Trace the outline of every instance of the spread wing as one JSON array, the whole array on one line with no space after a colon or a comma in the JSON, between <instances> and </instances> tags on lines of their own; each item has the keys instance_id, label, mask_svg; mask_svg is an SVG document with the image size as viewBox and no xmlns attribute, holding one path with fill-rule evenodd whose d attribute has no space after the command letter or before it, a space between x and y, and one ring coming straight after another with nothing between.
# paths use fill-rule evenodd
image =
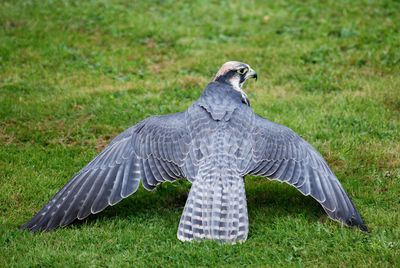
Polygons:
<instances>
[{"instance_id":1,"label":"spread wing","mask_svg":"<svg viewBox=\"0 0 400 268\"><path fill-rule=\"evenodd\" d=\"M329 216L331 218L351 226L357 226L364 231L368 230L352 202L336 177L320 154L308 143L301 138L289 128L283 126L269 121L255 114L254 130L252 130L253 148L251 159L247 169L246 174L260 175L287 183L295 187L306 196L310 195L320 203Z\"/></svg>"},{"instance_id":2,"label":"spread wing","mask_svg":"<svg viewBox=\"0 0 400 268\"><path fill-rule=\"evenodd\" d=\"M119 135L97 156L85 167L79 172L26 224L21 227L32 231L49 230L66 225L77 219L82 219L92 214L98 213L110 205L114 205L124 198L134 193L138 188L140 180L145 188L150 190L165 181L173 181L184 176L181 169L190 147L191 139L186 127L184 112L170 115L151 117L128 129Z\"/></svg>"}]
</instances>

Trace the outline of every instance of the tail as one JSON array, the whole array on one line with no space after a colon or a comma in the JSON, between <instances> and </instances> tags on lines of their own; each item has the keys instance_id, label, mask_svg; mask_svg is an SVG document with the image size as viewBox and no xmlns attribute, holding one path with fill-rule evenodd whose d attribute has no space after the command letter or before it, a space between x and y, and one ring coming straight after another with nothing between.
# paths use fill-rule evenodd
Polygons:
<instances>
[{"instance_id":1,"label":"tail","mask_svg":"<svg viewBox=\"0 0 400 268\"><path fill-rule=\"evenodd\" d=\"M227 179L223 178L198 179L194 181L192 186L179 224L177 236L179 240L184 241L207 239L230 243L243 242L247 239L248 231L248 223L247 206L243 178L238 176Z\"/></svg>"}]
</instances>

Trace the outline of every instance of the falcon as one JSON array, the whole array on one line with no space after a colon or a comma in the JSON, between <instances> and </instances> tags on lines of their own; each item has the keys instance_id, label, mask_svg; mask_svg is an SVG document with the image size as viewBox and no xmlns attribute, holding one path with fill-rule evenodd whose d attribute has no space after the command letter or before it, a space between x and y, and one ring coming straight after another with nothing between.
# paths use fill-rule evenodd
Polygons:
<instances>
[{"instance_id":1,"label":"falcon","mask_svg":"<svg viewBox=\"0 0 400 268\"><path fill-rule=\"evenodd\" d=\"M32 231L46 231L65 226L77 219L81 220L92 214L98 213L136 192L141 182L145 189L152 190L163 182L170 182L185 178L192 184L177 231L178 239L184 241L207 239L229 243L242 242L247 239L249 227L244 182L244 175L256 175L286 183L293 186L303 194L311 196L320 203L329 217L346 225L357 227L363 231L367 231L367 227L344 189L321 155L308 143L290 129L261 117L252 111L249 100L243 89L244 83L251 78L257 79L257 73L247 64L235 61L224 63L211 82L207 85L199 99L190 106L186 111L168 115L153 116L144 120L121 133L97 156L85 167L80 171L27 223L22 228Z\"/></svg>"}]
</instances>

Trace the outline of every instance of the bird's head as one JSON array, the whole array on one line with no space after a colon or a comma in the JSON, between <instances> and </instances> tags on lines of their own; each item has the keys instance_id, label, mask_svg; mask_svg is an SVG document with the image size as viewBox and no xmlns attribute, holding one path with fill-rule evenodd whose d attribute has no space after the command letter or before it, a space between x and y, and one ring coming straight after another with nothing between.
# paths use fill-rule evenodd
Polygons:
<instances>
[{"instance_id":1,"label":"bird's head","mask_svg":"<svg viewBox=\"0 0 400 268\"><path fill-rule=\"evenodd\" d=\"M246 94L242 88L243 84L250 78L255 78L257 81L257 74L248 64L236 61L231 61L224 63L217 73L213 80L214 81L227 84L231 86L235 90L239 91L241 93L243 102L250 106L249 100Z\"/></svg>"},{"instance_id":2,"label":"bird's head","mask_svg":"<svg viewBox=\"0 0 400 268\"><path fill-rule=\"evenodd\" d=\"M224 63L215 76L213 81L221 82L226 83L232 86L235 90L242 91L242 87L246 80L250 78L255 78L257 81L257 74L248 64L236 61L230 61L225 63Z\"/></svg>"}]
</instances>

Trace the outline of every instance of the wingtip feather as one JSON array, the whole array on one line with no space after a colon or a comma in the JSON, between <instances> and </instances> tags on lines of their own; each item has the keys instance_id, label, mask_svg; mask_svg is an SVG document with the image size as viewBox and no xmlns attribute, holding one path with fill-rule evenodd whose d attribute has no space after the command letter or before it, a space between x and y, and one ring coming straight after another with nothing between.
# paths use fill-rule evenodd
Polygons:
<instances>
[{"instance_id":1,"label":"wingtip feather","mask_svg":"<svg viewBox=\"0 0 400 268\"><path fill-rule=\"evenodd\" d=\"M367 232L369 232L368 228L365 224L363 220L359 214L358 214L351 218L345 223L350 226L359 228L361 231L369 233Z\"/></svg>"}]
</instances>

